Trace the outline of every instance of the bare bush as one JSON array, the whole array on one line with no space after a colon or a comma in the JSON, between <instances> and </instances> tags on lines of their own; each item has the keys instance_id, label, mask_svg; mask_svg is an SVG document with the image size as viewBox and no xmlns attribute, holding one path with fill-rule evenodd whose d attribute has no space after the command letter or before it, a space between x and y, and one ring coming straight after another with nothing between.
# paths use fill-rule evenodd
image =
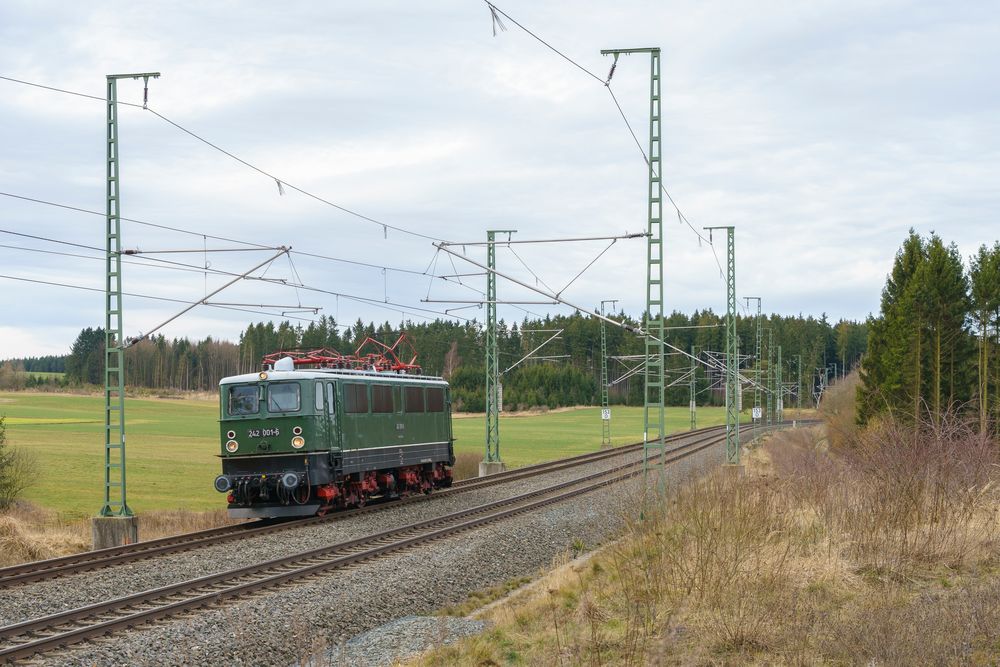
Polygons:
<instances>
[{"instance_id":1,"label":"bare bush","mask_svg":"<svg viewBox=\"0 0 1000 667\"><path fill-rule=\"evenodd\" d=\"M0 417L0 511L6 511L35 480L37 468L37 459L33 452L9 448L6 439L6 430L5 417Z\"/></svg>"},{"instance_id":2,"label":"bare bush","mask_svg":"<svg viewBox=\"0 0 1000 667\"><path fill-rule=\"evenodd\" d=\"M998 534L991 510L1000 499L995 485L1000 460L995 442L977 432L974 426L952 415L916 427L887 420L871 426L834 453L815 447L799 446L782 439L780 455L771 456L777 475L792 482L789 493L816 514L826 533L847 545L846 556L856 564L859 571L882 578L907 577L914 569L933 562L960 568L979 553L984 554L996 542Z\"/></svg>"},{"instance_id":3,"label":"bare bush","mask_svg":"<svg viewBox=\"0 0 1000 667\"><path fill-rule=\"evenodd\" d=\"M23 365L19 362L7 361L0 363L0 389L5 390L21 390L25 388L26 380L26 376Z\"/></svg>"}]
</instances>

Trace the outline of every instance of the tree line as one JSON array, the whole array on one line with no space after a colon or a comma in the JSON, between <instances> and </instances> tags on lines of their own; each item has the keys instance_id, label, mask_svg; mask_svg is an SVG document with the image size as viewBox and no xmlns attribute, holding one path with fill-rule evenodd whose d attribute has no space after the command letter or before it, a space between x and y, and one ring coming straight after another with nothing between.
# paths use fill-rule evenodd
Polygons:
<instances>
[{"instance_id":1,"label":"tree line","mask_svg":"<svg viewBox=\"0 0 1000 667\"><path fill-rule=\"evenodd\" d=\"M960 413L977 417L982 432L1000 422L1000 242L981 246L966 264L954 243L948 244L933 232L927 239L911 230L896 255L882 293L880 313L869 320L869 349L862 366L862 384L858 391L858 419L863 424L885 415L911 422L929 419L937 423L945 413Z\"/></svg>"},{"instance_id":2,"label":"tree line","mask_svg":"<svg viewBox=\"0 0 1000 667\"><path fill-rule=\"evenodd\" d=\"M451 382L456 409L468 411L485 410L484 332L481 323L444 320L377 324L359 320L345 327L325 315L303 327L287 321L249 324L236 343L209 338L199 341L155 336L126 349L126 386L165 390L216 391L219 378L260 370L261 356L278 350L330 348L350 354L368 337L391 344L403 329L419 354L418 360L425 373L444 376ZM497 335L504 408L510 410L600 403L601 321L577 314L525 318L519 322L499 321ZM797 388L801 380L806 405L820 383L824 368L850 369L857 365L866 349L868 324L843 320L833 324L824 317L771 315L763 316L762 359L768 360L767 337L782 347L782 377L787 386ZM643 372L629 373L643 364L644 340L620 326L608 324L606 330L610 385L608 398L612 404L642 405ZM689 315L675 311L666 318L667 343L703 359L710 353L721 354L725 347L724 316L705 309ZM100 327L83 329L63 361L66 383L103 386L104 332ZM667 380L666 403L687 406L690 386L683 376L691 371L691 358L669 349L665 362ZM697 402L704 406L724 402L721 371L697 367ZM741 313L736 320L743 371L753 368L756 343L756 318ZM621 311L609 317L634 329L642 323ZM539 349L532 358L522 359L560 329L557 337Z\"/></svg>"}]
</instances>

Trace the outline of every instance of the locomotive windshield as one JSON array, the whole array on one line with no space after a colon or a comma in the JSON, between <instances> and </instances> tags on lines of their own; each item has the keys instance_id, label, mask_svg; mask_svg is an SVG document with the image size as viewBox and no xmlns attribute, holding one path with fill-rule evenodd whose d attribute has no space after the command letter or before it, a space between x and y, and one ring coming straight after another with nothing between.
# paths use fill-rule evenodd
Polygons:
<instances>
[{"instance_id":1,"label":"locomotive windshield","mask_svg":"<svg viewBox=\"0 0 1000 667\"><path fill-rule=\"evenodd\" d=\"M256 385L230 386L228 401L228 410L230 415L245 415L256 414L259 408L258 393L258 389Z\"/></svg>"},{"instance_id":2,"label":"locomotive windshield","mask_svg":"<svg viewBox=\"0 0 1000 667\"><path fill-rule=\"evenodd\" d=\"M272 413L281 412L297 412L300 408L300 387L298 383L277 383L271 384L268 388L268 412Z\"/></svg>"}]
</instances>

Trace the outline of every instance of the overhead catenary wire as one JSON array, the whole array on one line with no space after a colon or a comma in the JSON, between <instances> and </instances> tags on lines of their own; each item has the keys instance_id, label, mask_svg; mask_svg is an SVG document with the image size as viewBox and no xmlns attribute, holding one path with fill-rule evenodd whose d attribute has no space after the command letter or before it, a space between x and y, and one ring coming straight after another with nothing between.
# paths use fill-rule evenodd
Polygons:
<instances>
[{"instance_id":1,"label":"overhead catenary wire","mask_svg":"<svg viewBox=\"0 0 1000 667\"><path fill-rule=\"evenodd\" d=\"M275 181L283 194L282 186L286 186L306 196L360 219L379 226L385 231L389 229L432 241L445 242L442 239L383 222L352 210L292 184L225 149L148 106L145 102L140 105L119 100L119 104L148 111L173 127L245 166ZM277 249L272 246L226 238L130 218L121 217L120 220L198 236L253 246L262 249ZM0 75L0 79L15 83L103 102L106 102L105 98ZM105 217L106 213L0 191L0 195ZM377 305L378 301L348 296L327 290L317 290L324 292ZM446 312L442 313L420 308L413 308L457 319L463 319ZM511 19L517 25L540 41L545 42L517 22ZM545 44L571 62L573 61L547 43ZM387 294L383 303L390 305ZM459 277L458 283L465 287L472 287L464 285ZM525 310L528 314L538 315ZM202 269L208 271L207 265Z\"/></svg>"},{"instance_id":2,"label":"overhead catenary wire","mask_svg":"<svg viewBox=\"0 0 1000 667\"><path fill-rule=\"evenodd\" d=\"M120 216L120 220L145 226L216 240L251 246L264 250L276 249L276 247L258 243L214 235L162 224ZM108 213L66 204L0 191L0 196L54 207L99 216L106 218Z\"/></svg>"},{"instance_id":3,"label":"overhead catenary wire","mask_svg":"<svg viewBox=\"0 0 1000 667\"><path fill-rule=\"evenodd\" d=\"M92 292L104 293L106 289L47 280L2 274L0 274L0 279L59 287L64 288ZM280 314L242 307L221 304L207 303L207 307L271 316L279 318ZM172 303L189 303L187 300L132 292L122 292L123 296ZM290 319L307 322L315 322L316 320L310 318L292 317Z\"/></svg>"},{"instance_id":4,"label":"overhead catenary wire","mask_svg":"<svg viewBox=\"0 0 1000 667\"><path fill-rule=\"evenodd\" d=\"M405 234L433 241L445 240L381 221L348 208L293 184L223 148L152 108L147 104L141 105L118 100L118 104L148 111L163 121L200 142L225 155L231 159L277 182L280 191L287 187L301 194L347 214L381 227L384 231L390 229ZM106 103L106 99L102 97L0 75L0 80L94 100Z\"/></svg>"},{"instance_id":5,"label":"overhead catenary wire","mask_svg":"<svg viewBox=\"0 0 1000 667\"><path fill-rule=\"evenodd\" d=\"M335 292L312 287L301 283L294 283L279 279L247 276L245 280L255 280L283 286L321 292L376 306L383 304L389 304L394 307L386 309L398 312L401 307L411 310L418 310L437 314L445 317L469 322L471 320L443 312L364 297L342 292ZM152 257L148 260L159 264L144 264L133 261L127 263L158 268L170 268L174 266L179 270L186 270L199 273L206 271L213 274L228 276L237 276L241 275L234 272L192 265ZM0 229L0 233L5 233L28 238L100 252L104 252L104 249L92 246L9 230ZM406 311L406 314L423 319L431 319L422 314ZM37 249L17 248L37 252L55 252ZM104 257L86 257L88 258L103 261ZM188 303L183 300L174 300L179 303ZM478 292L470 286L465 286ZM82 258L87 256L77 255Z\"/></svg>"},{"instance_id":6,"label":"overhead catenary wire","mask_svg":"<svg viewBox=\"0 0 1000 667\"><path fill-rule=\"evenodd\" d=\"M273 180L283 186L354 217L381 227L383 231L390 229L405 234L433 241L439 241L443 239L407 229L403 227L386 223L353 210L297 186L255 165L214 143L147 106L146 110L177 129L243 165Z\"/></svg>"},{"instance_id":7,"label":"overhead catenary wire","mask_svg":"<svg viewBox=\"0 0 1000 667\"><path fill-rule=\"evenodd\" d=\"M228 242L252 246L260 250L273 250L277 247L232 238L206 234L185 229L138 219L121 217L121 220L156 228ZM438 277L426 270L422 272L410 269L381 265L295 250L289 252L302 256L409 274L416 275L427 275L432 279ZM0 195L15 199L77 212L107 217L105 213L75 206L7 192L0 191ZM29 238L94 250L103 253L105 249L81 244L5 230L0 231ZM197 268L200 273L206 271L225 275L235 275L235 274L218 270L173 262L164 259L149 257L149 261L154 261L166 264L175 264L189 268ZM441 278L447 282L456 284L483 295L483 292L459 280L455 281L445 278ZM515 306L518 310L537 317L542 317L531 311ZM271 282L276 280L257 277L250 279ZM450 318L455 318L450 313L442 311L441 315ZM85 97L91 96L80 94Z\"/></svg>"},{"instance_id":8,"label":"overhead catenary wire","mask_svg":"<svg viewBox=\"0 0 1000 667\"><path fill-rule=\"evenodd\" d=\"M153 257L144 258L145 262L121 260L126 263L141 266L189 271L193 270L199 273L207 272L222 275L237 275L231 272ZM0 233L62 245L106 253L105 249L95 246L90 246L83 244L5 229L0 229ZM52 251L11 246L3 246L8 248L53 254L59 254ZM73 256L104 261L107 255L99 257L79 255L71 255L67 253L62 253L68 256ZM125 251L119 253L124 256L137 257L136 253Z\"/></svg>"},{"instance_id":9,"label":"overhead catenary wire","mask_svg":"<svg viewBox=\"0 0 1000 667\"><path fill-rule=\"evenodd\" d=\"M384 232L389 229L432 241L447 242L442 239L389 224L357 212L292 184L225 149L152 108L145 103L140 105L119 100L119 104L148 111L173 127L241 164L273 180L278 184L279 191L282 195L284 185L304 195L355 217L382 227ZM0 76L2 80L56 92L73 95L97 101L106 102L105 98L5 76ZM273 247L225 238L206 235L202 233L121 217L122 220L200 236L272 249ZM104 216L104 213L29 197L1 192L5 196L87 213ZM537 39L541 40L519 23L510 19L516 24ZM523 312L539 317L537 313L520 308ZM565 55L549 45L548 46L571 62ZM463 283L459 277L458 283L464 287L471 288ZM442 314L448 317L457 317L447 312ZM388 297L383 300L388 304Z\"/></svg>"},{"instance_id":10,"label":"overhead catenary wire","mask_svg":"<svg viewBox=\"0 0 1000 667\"><path fill-rule=\"evenodd\" d=\"M122 259L123 264L149 268L170 270L202 274L207 273L215 275L236 275L231 272L213 268L190 265L183 265L177 262L161 263L152 263L144 261ZM0 244L0 248L50 255L92 260L102 262L106 261L107 257L64 252L4 244ZM262 279L266 282L281 282L277 279ZM250 280L263 280L252 276Z\"/></svg>"},{"instance_id":11,"label":"overhead catenary wire","mask_svg":"<svg viewBox=\"0 0 1000 667\"><path fill-rule=\"evenodd\" d=\"M513 18L489 0L484 0L491 12L497 12L547 48L598 82L607 89L626 126L643 158L648 166L649 159L620 104L615 96L610 84L611 76L606 79L602 78L561 51ZM687 225L690 230L698 237L699 241L707 243L711 249L716 262L721 272L722 266L712 242L697 230L693 224L689 221L666 188L660 174L655 174L659 179L659 188L674 208L680 221Z\"/></svg>"},{"instance_id":12,"label":"overhead catenary wire","mask_svg":"<svg viewBox=\"0 0 1000 667\"><path fill-rule=\"evenodd\" d=\"M251 245L260 250L271 250L277 248L225 237L203 234L179 228L123 217L122 220L183 233L196 235L222 241ZM361 262L300 251L291 250L296 254L330 261L341 262L377 269L394 271L411 274L422 274L418 271ZM105 213L50 201L1 191L0 195L39 204L51 206L63 209L106 217ZM105 253L106 249L52 238L0 229L0 232L23 237ZM238 275L232 272L181 263L154 257L147 257L149 262L156 262L165 266L172 265L188 270L195 269L198 273L206 272L222 275ZM294 287L295 285L276 279L257 277L251 277L247 279L288 285ZM415 307L409 308L434 312L447 318L469 321L465 318L458 317L446 312L432 311ZM482 294L482 291L459 281L458 285ZM406 314L427 319L424 315L407 312ZM155 266L152 264L144 264L136 262L128 262L136 265ZM377 300L361 302L377 305ZM537 317L537 315L520 307L519 309ZM341 293L347 298L354 298L354 296ZM123 250L122 255L130 254ZM450 280L444 279L448 282L456 282ZM436 276L431 275L432 280Z\"/></svg>"},{"instance_id":13,"label":"overhead catenary wire","mask_svg":"<svg viewBox=\"0 0 1000 667\"><path fill-rule=\"evenodd\" d=\"M547 292L536 286L532 286L522 281L505 274L469 258L456 253L446 244L441 243L434 245L442 250L491 273L523 287L558 301L567 306L587 315L619 327L632 333L650 338L683 356L691 358L707 366L718 367L692 355L667 341L659 339L643 329L624 322L618 321L590 309L572 303L561 297ZM756 386L756 382L738 374L740 380Z\"/></svg>"}]
</instances>

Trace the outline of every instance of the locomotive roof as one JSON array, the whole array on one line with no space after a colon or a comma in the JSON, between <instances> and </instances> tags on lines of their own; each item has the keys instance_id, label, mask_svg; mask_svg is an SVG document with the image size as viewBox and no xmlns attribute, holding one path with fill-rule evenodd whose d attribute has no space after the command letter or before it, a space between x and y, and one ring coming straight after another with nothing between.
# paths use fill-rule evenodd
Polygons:
<instances>
[{"instance_id":1,"label":"locomotive roof","mask_svg":"<svg viewBox=\"0 0 1000 667\"><path fill-rule=\"evenodd\" d=\"M309 380L316 379L362 379L402 383L417 382L424 384L433 384L448 385L443 378L436 376L412 375L389 372L365 371L342 369L297 369L288 371L282 371L266 370L267 381ZM222 385L248 383L254 383L262 381L258 372L222 378L218 384Z\"/></svg>"}]
</instances>

